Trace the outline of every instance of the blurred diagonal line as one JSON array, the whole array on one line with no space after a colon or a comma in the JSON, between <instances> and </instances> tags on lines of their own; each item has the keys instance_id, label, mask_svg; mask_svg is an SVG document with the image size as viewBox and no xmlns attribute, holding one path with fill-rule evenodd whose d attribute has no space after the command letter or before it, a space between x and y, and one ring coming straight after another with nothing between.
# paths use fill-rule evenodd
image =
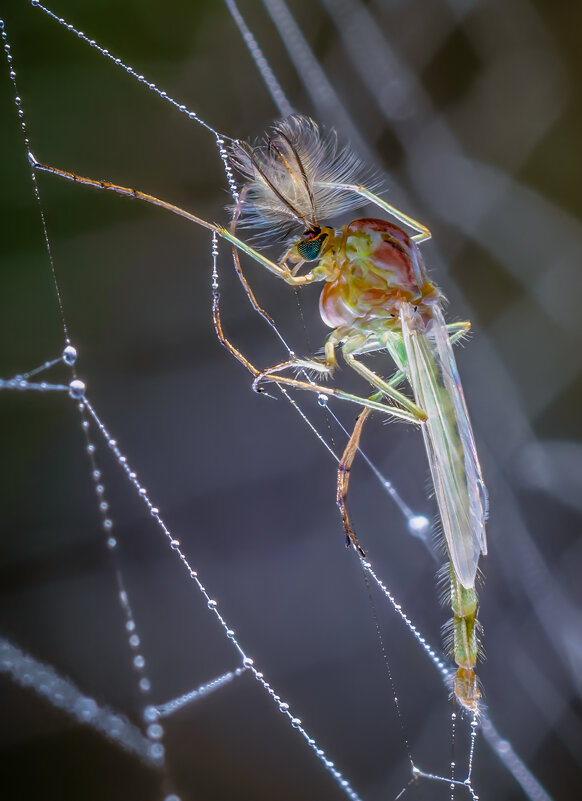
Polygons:
<instances>
[{"instance_id":1,"label":"blurred diagonal line","mask_svg":"<svg viewBox=\"0 0 582 801\"><path fill-rule=\"evenodd\" d=\"M487 714L484 714L481 721L481 729L486 740L518 783L530 801L553 801L551 797L515 752L511 744L500 736Z\"/></svg>"},{"instance_id":2,"label":"blurred diagonal line","mask_svg":"<svg viewBox=\"0 0 582 801\"><path fill-rule=\"evenodd\" d=\"M582 656L580 651L571 647L570 633L580 631L580 612L555 579L546 563L523 518L514 494L505 477L496 466L493 458L487 459L489 485L495 488L494 524L497 531L507 532L511 536L505 536L502 541L490 538L491 545L500 552L496 565L498 570L503 573L508 589L519 584L531 604L533 612L538 619L546 637L557 653L561 655L564 667L569 670L573 686L582 692ZM514 648L522 636L527 637L526 627L522 626L516 630ZM535 646L543 653L545 648L539 641ZM490 457L484 446L482 450Z\"/></svg>"},{"instance_id":3,"label":"blurred diagonal line","mask_svg":"<svg viewBox=\"0 0 582 801\"><path fill-rule=\"evenodd\" d=\"M61 676L52 667L37 660L14 645L6 639L0 637L0 672L9 675L15 683L34 692L55 707L65 712L76 721L97 731L127 751L133 753L149 765L160 766L164 759L154 757L151 752L152 744L142 732L123 715L106 706L101 706L93 699L83 694L70 679Z\"/></svg>"},{"instance_id":4,"label":"blurred diagonal line","mask_svg":"<svg viewBox=\"0 0 582 801\"><path fill-rule=\"evenodd\" d=\"M531 745L531 752L535 753L546 735L547 730L554 730L564 746L579 765L582 761L582 730L579 722L570 712L571 699L540 670L535 660L530 658L524 649L518 649L514 654L511 665L517 680L527 685L530 698L540 711L547 722L547 728L528 733L530 737L536 737L536 741Z\"/></svg>"},{"instance_id":5,"label":"blurred diagonal line","mask_svg":"<svg viewBox=\"0 0 582 801\"><path fill-rule=\"evenodd\" d=\"M366 141L361 135L351 119L345 107L319 63L284 1L280 0L263 0L263 4L279 33L290 58L302 81L304 87L318 111L318 116L329 121L341 132L343 137L349 140L356 151L369 163L377 163L377 157Z\"/></svg>"}]
</instances>

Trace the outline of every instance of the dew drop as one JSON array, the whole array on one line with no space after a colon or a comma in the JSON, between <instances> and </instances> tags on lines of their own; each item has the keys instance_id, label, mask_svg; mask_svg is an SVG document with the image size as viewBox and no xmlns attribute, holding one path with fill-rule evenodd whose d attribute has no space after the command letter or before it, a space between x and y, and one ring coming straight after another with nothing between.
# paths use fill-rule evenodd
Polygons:
<instances>
[{"instance_id":1,"label":"dew drop","mask_svg":"<svg viewBox=\"0 0 582 801\"><path fill-rule=\"evenodd\" d=\"M92 719L96 715L98 708L96 703L93 699L89 698L83 698L76 704L75 709L79 716L84 720L88 720Z\"/></svg>"},{"instance_id":2,"label":"dew drop","mask_svg":"<svg viewBox=\"0 0 582 801\"><path fill-rule=\"evenodd\" d=\"M412 534L419 535L425 533L428 528L430 524L428 518L423 515L416 515L408 518L408 526L409 530Z\"/></svg>"},{"instance_id":3,"label":"dew drop","mask_svg":"<svg viewBox=\"0 0 582 801\"><path fill-rule=\"evenodd\" d=\"M165 750L162 744L158 743L154 743L150 748L150 752L151 756L155 759L162 759L164 755Z\"/></svg>"},{"instance_id":4,"label":"dew drop","mask_svg":"<svg viewBox=\"0 0 582 801\"><path fill-rule=\"evenodd\" d=\"M86 389L86 386L84 382L78 379L73 379L69 384L69 392L70 396L74 399L80 399L84 397Z\"/></svg>"},{"instance_id":5,"label":"dew drop","mask_svg":"<svg viewBox=\"0 0 582 801\"><path fill-rule=\"evenodd\" d=\"M65 363L71 366L75 364L77 359L77 352L76 348L71 345L67 345L63 351L62 358Z\"/></svg>"},{"instance_id":6,"label":"dew drop","mask_svg":"<svg viewBox=\"0 0 582 801\"><path fill-rule=\"evenodd\" d=\"M147 727L147 734L149 738L156 739L160 739L164 734L163 728L160 724L154 723Z\"/></svg>"}]
</instances>

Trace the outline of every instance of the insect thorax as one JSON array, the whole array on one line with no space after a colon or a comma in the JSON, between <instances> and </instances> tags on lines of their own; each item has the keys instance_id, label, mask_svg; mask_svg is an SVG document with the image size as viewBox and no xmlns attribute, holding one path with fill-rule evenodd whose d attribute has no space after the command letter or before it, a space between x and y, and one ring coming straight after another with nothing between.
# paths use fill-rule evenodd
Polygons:
<instances>
[{"instance_id":1,"label":"insect thorax","mask_svg":"<svg viewBox=\"0 0 582 801\"><path fill-rule=\"evenodd\" d=\"M376 331L384 325L388 328L394 327L399 315L399 307L402 302L409 302L427 309L441 297L440 291L429 282L423 260L418 248L405 231L395 224L382 220L364 218L356 220L344 227L320 260L319 267L325 270L327 282L320 297L320 310L323 321L332 328L342 327Z\"/></svg>"}]
</instances>

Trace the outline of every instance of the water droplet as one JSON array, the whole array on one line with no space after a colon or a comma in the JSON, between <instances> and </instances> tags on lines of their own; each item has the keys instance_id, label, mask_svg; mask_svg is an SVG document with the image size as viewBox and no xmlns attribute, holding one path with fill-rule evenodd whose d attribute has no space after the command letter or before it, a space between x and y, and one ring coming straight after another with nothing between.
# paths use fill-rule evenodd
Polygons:
<instances>
[{"instance_id":1,"label":"water droplet","mask_svg":"<svg viewBox=\"0 0 582 801\"><path fill-rule=\"evenodd\" d=\"M80 717L84 720L89 720L97 714L98 708L96 703L93 699L89 698L82 698L75 706L75 710Z\"/></svg>"},{"instance_id":2,"label":"water droplet","mask_svg":"<svg viewBox=\"0 0 582 801\"><path fill-rule=\"evenodd\" d=\"M156 721L159 717L159 713L158 709L154 706L147 706L144 710L144 720L147 722L151 722Z\"/></svg>"},{"instance_id":3,"label":"water droplet","mask_svg":"<svg viewBox=\"0 0 582 801\"><path fill-rule=\"evenodd\" d=\"M151 688L151 682L146 677L140 679L139 684L140 690L145 693L149 692Z\"/></svg>"},{"instance_id":4,"label":"water droplet","mask_svg":"<svg viewBox=\"0 0 582 801\"><path fill-rule=\"evenodd\" d=\"M77 352L76 348L71 345L67 345L63 351L62 358L65 363L71 366L74 365L77 359Z\"/></svg>"},{"instance_id":5,"label":"water droplet","mask_svg":"<svg viewBox=\"0 0 582 801\"><path fill-rule=\"evenodd\" d=\"M129 642L130 646L134 648L138 647L140 643L140 639L138 635L134 634L129 637Z\"/></svg>"},{"instance_id":6,"label":"water droplet","mask_svg":"<svg viewBox=\"0 0 582 801\"><path fill-rule=\"evenodd\" d=\"M86 448L87 452L87 453L91 454L95 452L95 446L93 443L89 443Z\"/></svg>"},{"instance_id":7,"label":"water droplet","mask_svg":"<svg viewBox=\"0 0 582 801\"><path fill-rule=\"evenodd\" d=\"M113 524L112 520L108 518L105 518L103 522L103 527L105 530L109 530L112 528Z\"/></svg>"},{"instance_id":8,"label":"water droplet","mask_svg":"<svg viewBox=\"0 0 582 801\"><path fill-rule=\"evenodd\" d=\"M107 541L107 547L111 550L115 549L117 545L117 539L113 537L109 537Z\"/></svg>"},{"instance_id":9,"label":"water droplet","mask_svg":"<svg viewBox=\"0 0 582 801\"><path fill-rule=\"evenodd\" d=\"M254 661L252 658L248 657L244 657L243 661L243 665L246 667L252 667L254 663Z\"/></svg>"},{"instance_id":10,"label":"water droplet","mask_svg":"<svg viewBox=\"0 0 582 801\"><path fill-rule=\"evenodd\" d=\"M155 723L147 727L147 734L149 738L156 739L160 739L163 735L164 731L162 725Z\"/></svg>"},{"instance_id":11,"label":"water droplet","mask_svg":"<svg viewBox=\"0 0 582 801\"><path fill-rule=\"evenodd\" d=\"M329 399L327 395L323 393L318 393L318 398L317 396L318 404L321 406L326 406L328 402Z\"/></svg>"},{"instance_id":12,"label":"water droplet","mask_svg":"<svg viewBox=\"0 0 582 801\"><path fill-rule=\"evenodd\" d=\"M208 602L208 607L211 608L216 608L217 606L218 605L216 600L210 599Z\"/></svg>"},{"instance_id":13,"label":"water droplet","mask_svg":"<svg viewBox=\"0 0 582 801\"><path fill-rule=\"evenodd\" d=\"M86 386L84 382L78 379L73 379L69 384L69 392L70 396L74 399L80 399L84 397L86 389Z\"/></svg>"},{"instance_id":14,"label":"water droplet","mask_svg":"<svg viewBox=\"0 0 582 801\"><path fill-rule=\"evenodd\" d=\"M159 760L163 758L165 751L164 746L160 743L154 743L150 748L150 754L154 759Z\"/></svg>"},{"instance_id":15,"label":"water droplet","mask_svg":"<svg viewBox=\"0 0 582 801\"><path fill-rule=\"evenodd\" d=\"M133 663L136 668L141 669L145 666L145 659L142 655L138 655L133 659Z\"/></svg>"},{"instance_id":16,"label":"water droplet","mask_svg":"<svg viewBox=\"0 0 582 801\"><path fill-rule=\"evenodd\" d=\"M430 523L427 517L423 515L416 515L408 519L408 527L410 532L415 535L420 535L424 534L429 527Z\"/></svg>"}]
</instances>

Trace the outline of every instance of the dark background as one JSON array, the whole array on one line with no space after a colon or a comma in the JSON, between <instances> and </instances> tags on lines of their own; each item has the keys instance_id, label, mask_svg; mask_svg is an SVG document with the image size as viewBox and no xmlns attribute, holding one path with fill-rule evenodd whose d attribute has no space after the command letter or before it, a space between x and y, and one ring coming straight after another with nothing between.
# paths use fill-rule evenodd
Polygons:
<instances>
[{"instance_id":1,"label":"dark background","mask_svg":"<svg viewBox=\"0 0 582 801\"><path fill-rule=\"evenodd\" d=\"M388 200L429 225L435 238L422 251L449 300L448 319L471 319L475 335L457 355L491 498L489 546L480 596L486 658L479 670L492 721L555 800L579 798L582 735L580 708L582 645L580 614L582 471L582 345L581 298L582 210L580 5L576 2L398 0L361 4L292 1L289 6L314 54L314 67L297 39L290 47L301 63L297 71L262 3L241 3L241 9L295 108L338 130L387 177ZM333 460L287 403L254 395L246 373L218 345L211 324L210 246L208 234L157 209L41 176L39 180L69 330L89 397L256 664L365 799L393 799L409 779L409 767L359 563L342 545ZM76 408L64 395L2 392L0 635L73 681L83 693L139 722L143 703L137 691L110 554L106 552ZM4 11L34 152L42 160L87 175L141 188L216 221L227 221L228 193L213 137L27 3L13 3ZM54 2L52 8L229 136L258 136L278 115L226 7L220 2ZM341 799L341 791L249 674L166 720L167 771L184 799ZM95 436L124 576L153 685L152 702L164 702L238 665L238 656L111 456ZM161 775L9 677L2 676L1 783L7 799L160 799ZM0 375L10 377L61 353L63 334L8 78L2 69ZM432 644L449 613L438 604L437 564L424 544L409 535L403 518L360 458L353 472L351 507L358 532L378 572ZM438 677L392 610L375 598L413 759L423 769L446 775L450 758L450 702ZM434 516L419 432L376 418L365 433L363 448L417 512ZM253 263L246 263L248 279L298 354L318 351L326 334L316 314L317 290L294 293ZM255 363L266 366L286 355L274 336L248 306L223 245L220 258L225 328ZM523 799L525 795L481 738L474 763L474 786L482 799ZM326 437L327 419L312 397L300 399ZM423 782L420 798L449 798L448 785ZM457 764L464 765L468 720L457 724ZM336 403L334 409L349 426L355 411ZM343 370L341 384L366 391ZM375 356L374 368L389 372L388 361ZM335 95L314 68L323 68ZM345 440L331 428L338 450Z\"/></svg>"}]
</instances>

